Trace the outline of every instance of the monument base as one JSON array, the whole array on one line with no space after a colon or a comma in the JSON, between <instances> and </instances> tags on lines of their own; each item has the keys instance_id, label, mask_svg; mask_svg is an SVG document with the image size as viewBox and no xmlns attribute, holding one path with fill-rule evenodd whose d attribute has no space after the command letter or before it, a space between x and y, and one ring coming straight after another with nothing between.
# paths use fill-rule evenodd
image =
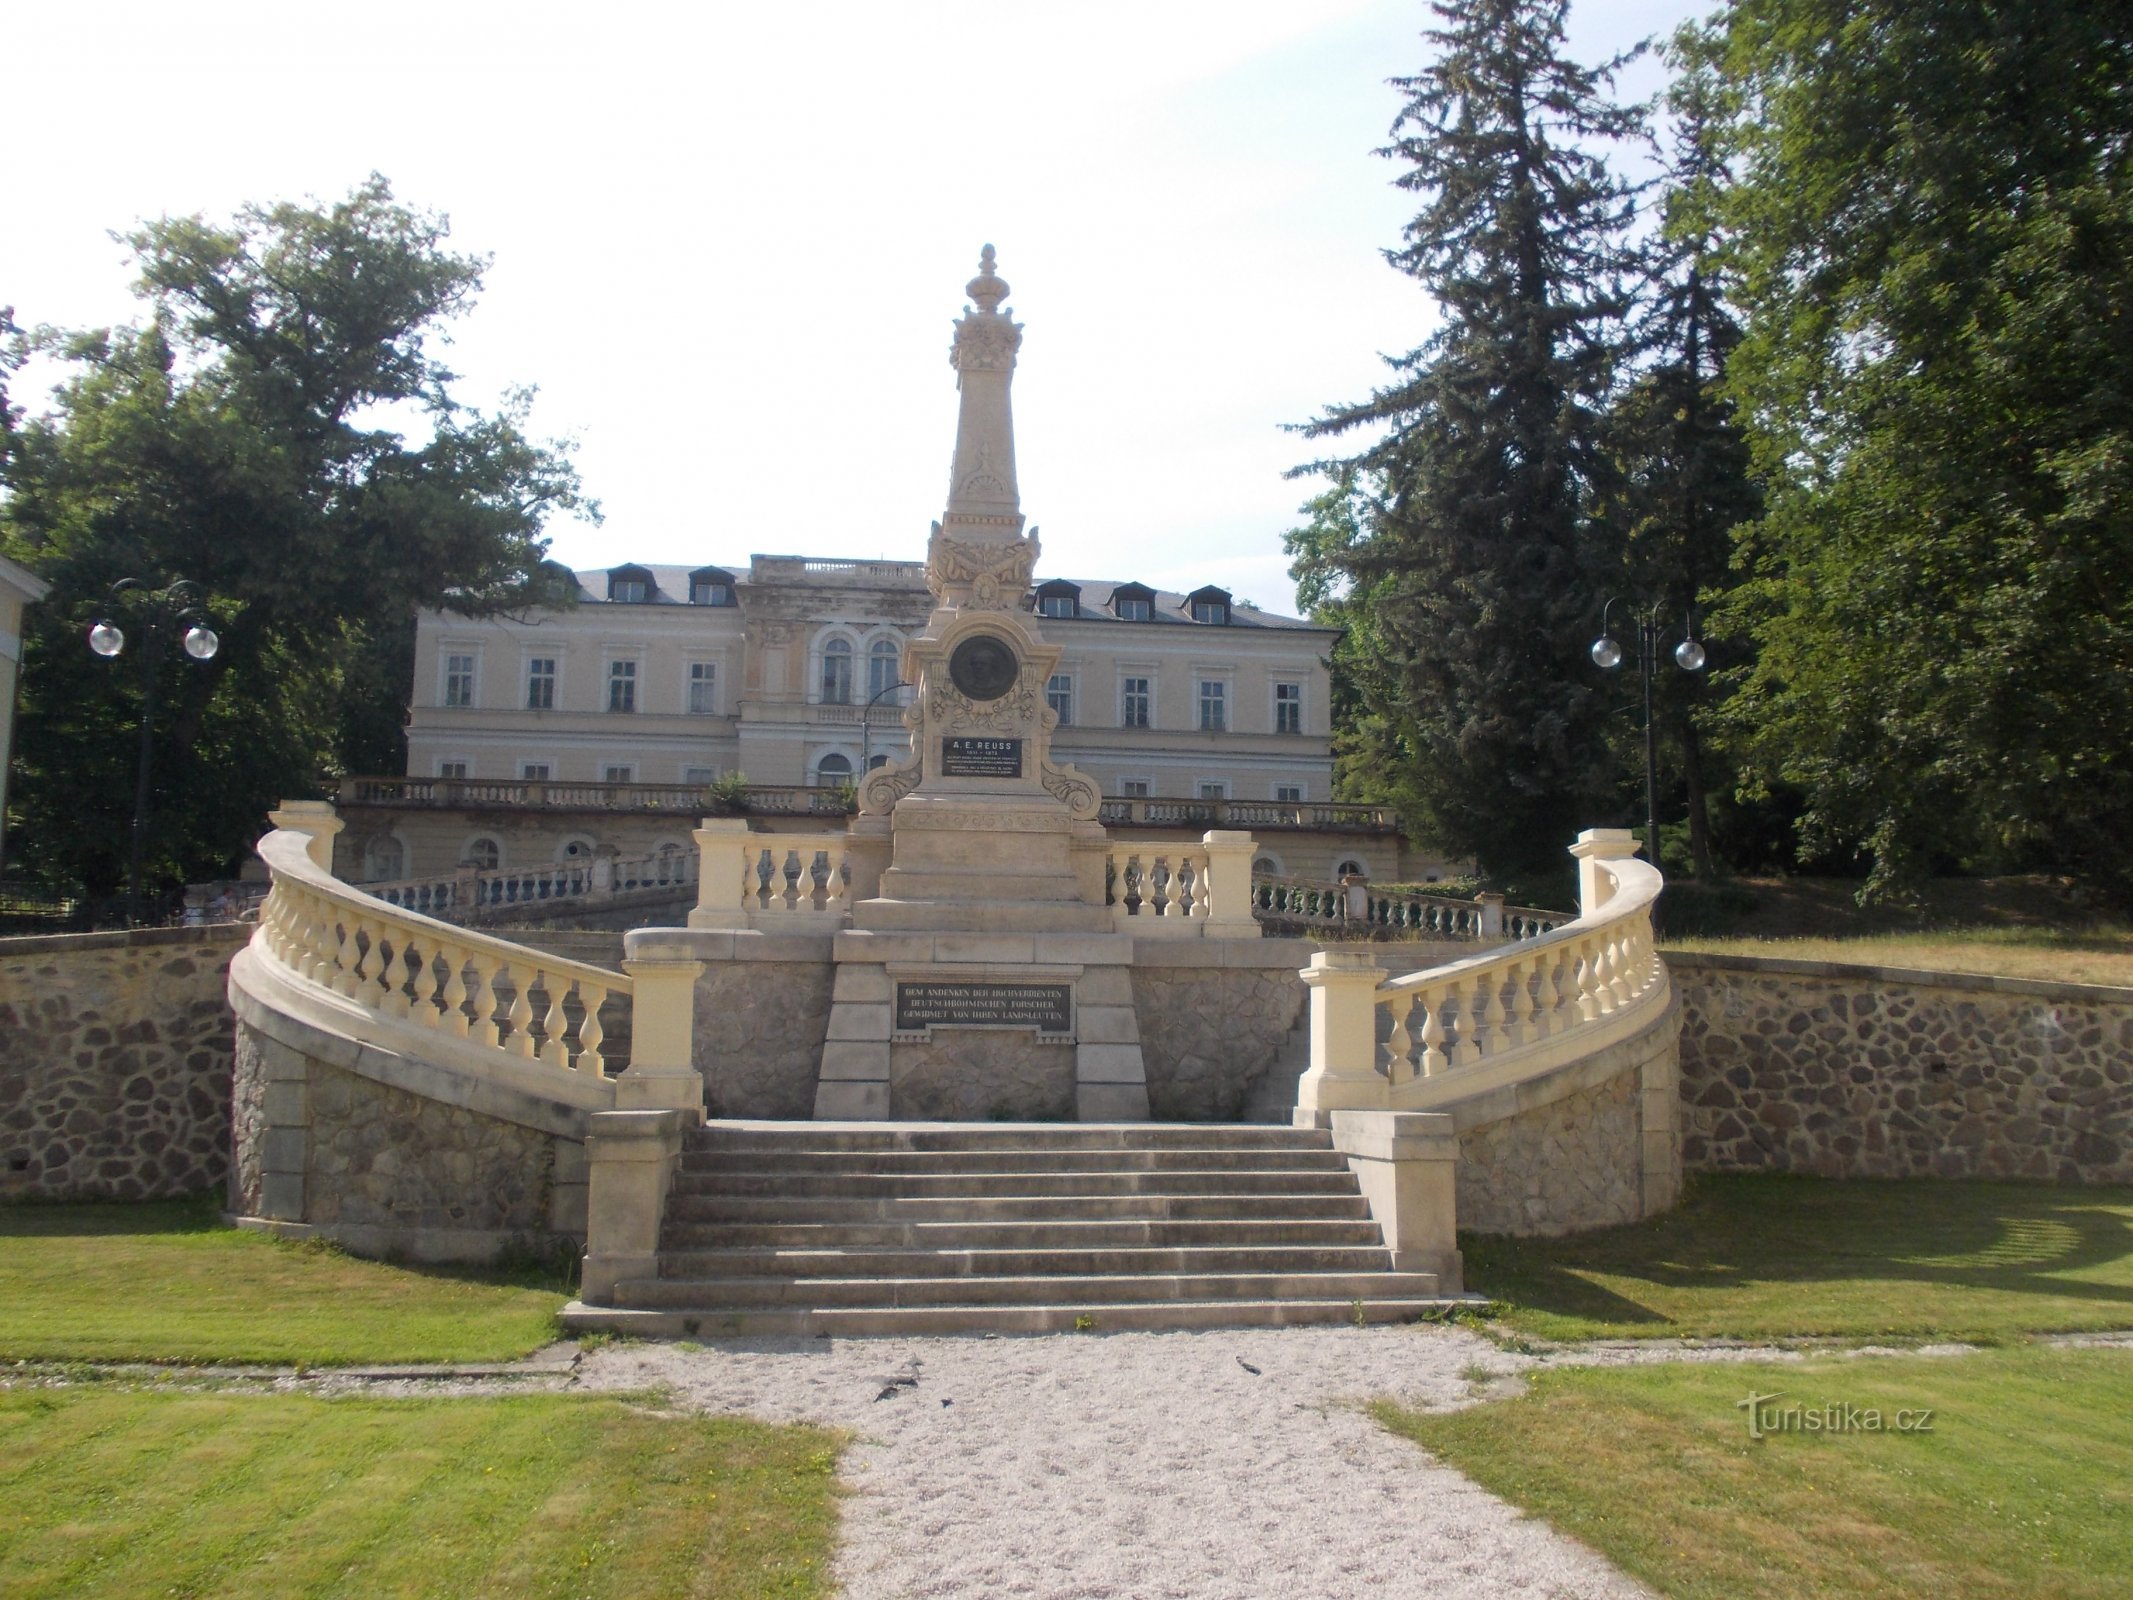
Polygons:
<instances>
[{"instance_id":1,"label":"monument base","mask_svg":"<svg viewBox=\"0 0 2133 1600\"><path fill-rule=\"evenodd\" d=\"M1149 1116L1147 1087L1131 985L1132 939L1115 933L1015 932L1005 928L916 931L859 928L837 935L831 1011L813 1113L818 1120L1007 1120L1146 1121Z\"/></svg>"}]
</instances>

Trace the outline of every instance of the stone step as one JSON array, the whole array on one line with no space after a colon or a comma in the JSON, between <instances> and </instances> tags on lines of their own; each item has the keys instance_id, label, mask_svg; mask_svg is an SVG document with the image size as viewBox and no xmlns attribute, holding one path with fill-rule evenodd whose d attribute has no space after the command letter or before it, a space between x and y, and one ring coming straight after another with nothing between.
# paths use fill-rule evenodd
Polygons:
<instances>
[{"instance_id":1,"label":"stone step","mask_svg":"<svg viewBox=\"0 0 2133 1600\"><path fill-rule=\"evenodd\" d=\"M1210 1220L1086 1219L1076 1216L1040 1221L996 1222L935 1221L697 1222L669 1219L662 1237L662 1251L753 1249L817 1250L896 1247L929 1250L996 1249L1093 1249L1138 1247L1379 1246L1380 1227L1368 1218L1218 1217Z\"/></svg>"},{"instance_id":2,"label":"stone step","mask_svg":"<svg viewBox=\"0 0 2133 1600\"><path fill-rule=\"evenodd\" d=\"M566 1333L607 1332L647 1338L818 1336L1034 1335L1364 1323L1398 1323L1440 1316L1471 1301L1463 1297L1374 1295L1357 1298L1178 1301L1060 1301L1048 1304L822 1308L801 1310L719 1307L648 1309L599 1307L573 1301L561 1315Z\"/></svg>"},{"instance_id":3,"label":"stone step","mask_svg":"<svg viewBox=\"0 0 2133 1600\"><path fill-rule=\"evenodd\" d=\"M788 1150L769 1152L743 1147L729 1150L684 1151L680 1171L691 1175L736 1170L769 1170L799 1173L881 1174L1176 1171L1189 1172L1243 1169L1348 1172L1347 1158L1336 1151L1312 1149L1192 1147L1137 1150L1052 1148L847 1151Z\"/></svg>"},{"instance_id":4,"label":"stone step","mask_svg":"<svg viewBox=\"0 0 2133 1600\"><path fill-rule=\"evenodd\" d=\"M1288 1275L1300 1273L1373 1273L1390 1270L1391 1256L1383 1246L1252 1245L1237 1246L1139 1247L1127 1246L943 1249L852 1246L814 1249L774 1248L699 1250L663 1247L658 1260L662 1278L698 1280L789 1278L810 1279L972 1279L981 1278L1104 1279L1140 1275Z\"/></svg>"},{"instance_id":5,"label":"stone step","mask_svg":"<svg viewBox=\"0 0 2133 1600\"><path fill-rule=\"evenodd\" d=\"M1439 1285L1435 1274L1381 1270L1331 1272L1071 1275L1025 1275L880 1278L791 1277L715 1278L664 1277L622 1280L614 1295L617 1306L651 1309L714 1307L725 1309L908 1306L959 1307L994 1305L1190 1300L1338 1300L1436 1297Z\"/></svg>"},{"instance_id":6,"label":"stone step","mask_svg":"<svg viewBox=\"0 0 2133 1600\"><path fill-rule=\"evenodd\" d=\"M676 1175L672 1191L677 1197L697 1195L883 1198L933 1198L1043 1195L1047 1196L1341 1194L1358 1193L1355 1176L1349 1171L1224 1170L951 1174L822 1174L740 1169L710 1173L684 1171Z\"/></svg>"},{"instance_id":7,"label":"stone step","mask_svg":"<svg viewBox=\"0 0 2133 1600\"><path fill-rule=\"evenodd\" d=\"M1064 1221L1238 1221L1303 1219L1369 1220L1368 1206L1352 1186L1347 1193L1233 1193L940 1196L781 1194L738 1195L674 1193L665 1212L670 1224L883 1224L901 1226L924 1223L987 1224Z\"/></svg>"},{"instance_id":8,"label":"stone step","mask_svg":"<svg viewBox=\"0 0 2133 1600\"><path fill-rule=\"evenodd\" d=\"M684 1150L832 1151L1014 1150L1022 1148L1144 1150L1172 1148L1270 1148L1331 1150L1330 1132L1276 1125L1126 1124L995 1124L979 1125L932 1123L748 1123L712 1122L686 1133Z\"/></svg>"}]
</instances>

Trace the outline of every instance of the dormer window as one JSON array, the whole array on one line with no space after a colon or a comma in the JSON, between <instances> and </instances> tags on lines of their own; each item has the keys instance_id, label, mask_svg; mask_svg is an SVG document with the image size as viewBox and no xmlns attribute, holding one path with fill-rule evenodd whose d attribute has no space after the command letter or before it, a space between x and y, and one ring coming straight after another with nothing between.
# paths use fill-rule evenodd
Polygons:
<instances>
[{"instance_id":1,"label":"dormer window","mask_svg":"<svg viewBox=\"0 0 2133 1600\"><path fill-rule=\"evenodd\" d=\"M1154 592L1138 583L1119 585L1113 592L1112 607L1114 615L1120 620L1134 622L1152 621Z\"/></svg>"},{"instance_id":2,"label":"dormer window","mask_svg":"<svg viewBox=\"0 0 2133 1600\"><path fill-rule=\"evenodd\" d=\"M700 569L690 575L690 604L703 606L728 607L735 605L734 581L731 574L720 569Z\"/></svg>"},{"instance_id":3,"label":"dormer window","mask_svg":"<svg viewBox=\"0 0 2133 1600\"><path fill-rule=\"evenodd\" d=\"M1073 619L1079 616L1079 586L1062 581L1055 580L1041 585L1036 589L1036 611L1039 616L1048 618Z\"/></svg>"},{"instance_id":4,"label":"dormer window","mask_svg":"<svg viewBox=\"0 0 2133 1600\"><path fill-rule=\"evenodd\" d=\"M1227 625L1231 619L1231 597L1229 592L1209 585L1196 591L1187 598L1187 608L1193 622L1220 625Z\"/></svg>"},{"instance_id":5,"label":"dormer window","mask_svg":"<svg viewBox=\"0 0 2133 1600\"><path fill-rule=\"evenodd\" d=\"M609 574L608 601L620 604L644 604L650 601L655 585L649 570L640 566L631 565L612 569Z\"/></svg>"}]
</instances>

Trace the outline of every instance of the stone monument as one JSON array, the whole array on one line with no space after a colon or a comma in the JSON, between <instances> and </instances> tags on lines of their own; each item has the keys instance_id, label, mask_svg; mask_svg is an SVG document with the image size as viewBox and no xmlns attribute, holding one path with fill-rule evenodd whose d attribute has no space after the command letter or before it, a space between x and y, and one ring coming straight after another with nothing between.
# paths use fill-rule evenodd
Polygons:
<instances>
[{"instance_id":1,"label":"stone monument","mask_svg":"<svg viewBox=\"0 0 2133 1600\"><path fill-rule=\"evenodd\" d=\"M819 1118L1077 1117L1082 1121L1145 1120L1149 1106L1131 990L1132 939L1114 931L1106 890L1107 842L1095 783L1049 755L1055 719L1044 692L1061 650L1044 642L1026 602L1040 544L1019 510L1010 392L1023 330L1001 307L1009 292L987 244L950 352L961 395L947 506L929 541L926 578L936 607L902 654L902 677L918 691L904 718L912 736L910 757L863 775L851 838L853 857L884 859L877 895L854 903L850 929L837 936L833 1004L815 1110Z\"/></svg>"}]
</instances>

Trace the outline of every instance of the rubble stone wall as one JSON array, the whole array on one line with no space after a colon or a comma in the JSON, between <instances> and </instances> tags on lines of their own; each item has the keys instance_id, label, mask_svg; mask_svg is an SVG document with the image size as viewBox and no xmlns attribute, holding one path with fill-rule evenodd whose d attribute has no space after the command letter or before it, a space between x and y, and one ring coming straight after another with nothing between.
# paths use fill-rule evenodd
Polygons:
<instances>
[{"instance_id":1,"label":"rubble stone wall","mask_svg":"<svg viewBox=\"0 0 2133 1600\"><path fill-rule=\"evenodd\" d=\"M161 1198L211 1190L224 1184L230 1161L232 1019L225 995L228 964L253 931L248 925L224 925L0 940L0 1198Z\"/></svg>"},{"instance_id":2,"label":"rubble stone wall","mask_svg":"<svg viewBox=\"0 0 2133 1600\"><path fill-rule=\"evenodd\" d=\"M1685 1162L1692 1170L1793 1170L1828 1176L2027 1178L2073 1183L2133 1183L2133 990L1786 960L1677 954L1667 956L1683 1001L1681 1080Z\"/></svg>"}]
</instances>

